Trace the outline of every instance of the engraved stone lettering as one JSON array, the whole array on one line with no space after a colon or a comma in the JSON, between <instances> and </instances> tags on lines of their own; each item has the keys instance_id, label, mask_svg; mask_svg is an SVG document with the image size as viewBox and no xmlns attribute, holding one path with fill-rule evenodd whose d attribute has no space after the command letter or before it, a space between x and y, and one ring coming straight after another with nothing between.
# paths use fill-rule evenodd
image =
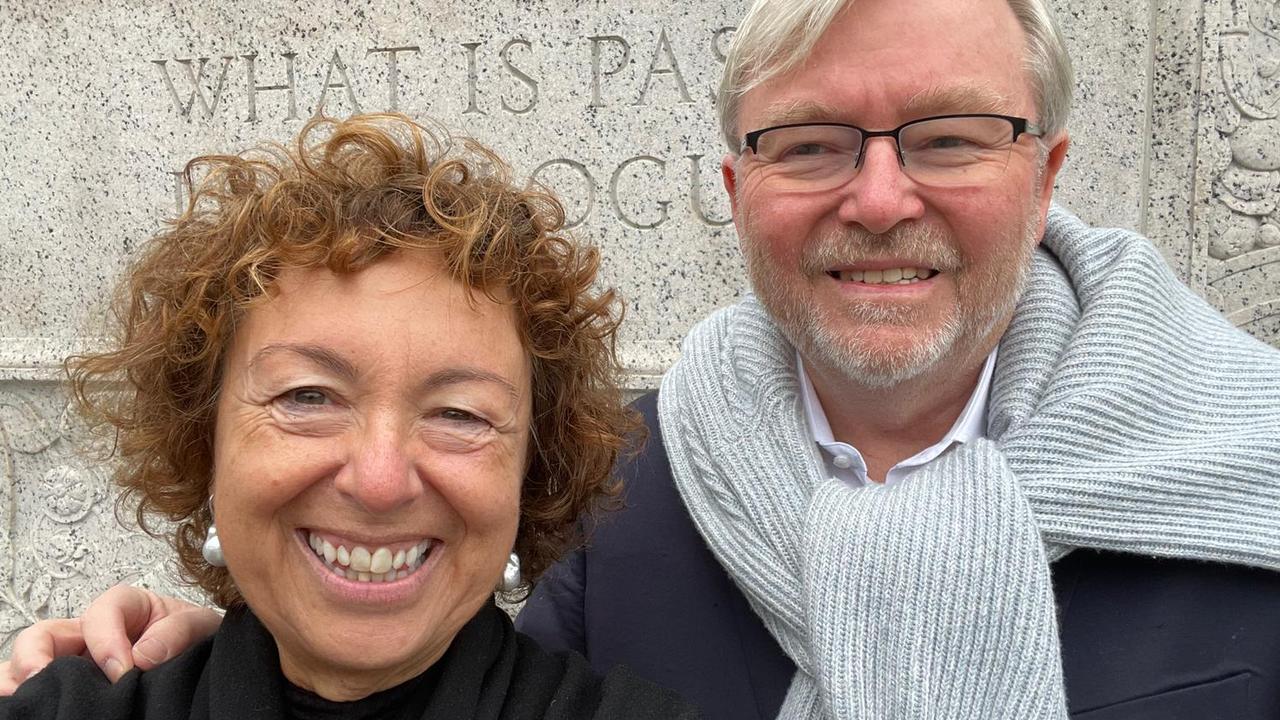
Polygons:
<instances>
[{"instance_id":1,"label":"engraved stone lettering","mask_svg":"<svg viewBox=\"0 0 1280 720\"><path fill-rule=\"evenodd\" d=\"M718 29L713 36L712 46L713 54L717 61L723 64L727 58L727 49L731 41L731 35L736 31L736 27L732 26L729 26Z\"/></svg>"},{"instance_id":2,"label":"engraved stone lettering","mask_svg":"<svg viewBox=\"0 0 1280 720\"><path fill-rule=\"evenodd\" d=\"M476 51L481 43L462 43L467 52L468 70L468 105L462 114L487 114L478 108L477 99L478 93L477 89L478 75Z\"/></svg>"},{"instance_id":3,"label":"engraved stone lettering","mask_svg":"<svg viewBox=\"0 0 1280 720\"><path fill-rule=\"evenodd\" d=\"M388 80L388 110L399 110L399 81L400 77L398 59L398 54L402 52L420 53L420 46L399 46L401 47L372 48L367 51L366 56L376 54L387 54Z\"/></svg>"},{"instance_id":4,"label":"engraved stone lettering","mask_svg":"<svg viewBox=\"0 0 1280 720\"><path fill-rule=\"evenodd\" d=\"M340 57L339 52L335 50L327 67L325 79L319 98L316 104L315 115L319 116L324 110L327 94L330 89L345 89L351 112L356 113L362 112L360 106L356 99L351 81L347 71L347 66ZM340 77L340 82L334 82L334 73L335 69Z\"/></svg>"},{"instance_id":5,"label":"engraved stone lettering","mask_svg":"<svg viewBox=\"0 0 1280 720\"><path fill-rule=\"evenodd\" d=\"M222 96L229 67L234 57L223 55L221 71L212 90L212 99L207 98L205 94L204 78L206 65L210 58L178 58L173 60L184 67L192 91L184 105L168 69L168 60L151 60L159 68L161 76L180 115L189 118L191 111L198 100L206 118L211 118L219 105ZM197 69L192 68L193 61L198 61Z\"/></svg>"},{"instance_id":6,"label":"engraved stone lettering","mask_svg":"<svg viewBox=\"0 0 1280 720\"><path fill-rule=\"evenodd\" d=\"M620 220L629 227L636 229L653 229L663 224L668 218L671 202L667 200L662 200L657 203L660 209L659 218L652 222L646 223L628 216L622 205L618 191L621 178L628 168L639 163L649 163L657 166L660 172L665 172L667 162L651 156L643 155L630 158L620 164L611 176L609 190L610 200L614 210Z\"/></svg>"},{"instance_id":7,"label":"engraved stone lettering","mask_svg":"<svg viewBox=\"0 0 1280 720\"><path fill-rule=\"evenodd\" d=\"M687 86L680 69L670 42L664 29L660 34L659 40L641 91L638 100L633 105L647 105L647 97L653 77L657 75L671 75L675 80L681 96L681 102L688 103L692 102Z\"/></svg>"},{"instance_id":8,"label":"engraved stone lettering","mask_svg":"<svg viewBox=\"0 0 1280 720\"><path fill-rule=\"evenodd\" d=\"M589 171L582 163L566 158L556 158L543 163L533 170L529 177L531 181L545 186L553 190L566 207L566 218L565 229L572 229L584 223L590 216L594 207L597 190L596 181ZM583 209L577 215L569 216L571 195L562 184L551 182L544 182L542 178L545 172L556 167L566 167L582 179L586 192L586 198Z\"/></svg>"},{"instance_id":9,"label":"engraved stone lettering","mask_svg":"<svg viewBox=\"0 0 1280 720\"><path fill-rule=\"evenodd\" d=\"M506 44L500 52L500 56L507 71L515 77L529 89L529 99L523 106L515 107L509 104L505 97L501 100L502 107L506 110L518 115L530 113L535 107L538 99L538 82L511 63L510 54L512 47L521 47L526 51L531 49L531 45L528 41L521 39L513 39Z\"/></svg>"},{"instance_id":10,"label":"engraved stone lettering","mask_svg":"<svg viewBox=\"0 0 1280 720\"><path fill-rule=\"evenodd\" d=\"M722 227L728 225L733 221L732 216L722 220L711 218L703 208L702 192L701 161L704 155L698 154L692 154L685 157L690 161L690 203L696 217L706 225L714 227Z\"/></svg>"},{"instance_id":11,"label":"engraved stone lettering","mask_svg":"<svg viewBox=\"0 0 1280 720\"><path fill-rule=\"evenodd\" d=\"M588 38L591 42L592 76L592 94L591 107L603 107L602 80L605 76L612 76L621 71L630 61L631 50L629 44L622 37L614 35L592 36ZM620 48L620 57L610 70L602 70L602 58L605 44L609 44Z\"/></svg>"},{"instance_id":12,"label":"engraved stone lettering","mask_svg":"<svg viewBox=\"0 0 1280 720\"><path fill-rule=\"evenodd\" d=\"M173 178L173 189L176 213L174 217L179 217L187 210L185 172L180 170L178 171L169 171L168 174Z\"/></svg>"},{"instance_id":13,"label":"engraved stone lettering","mask_svg":"<svg viewBox=\"0 0 1280 720\"><path fill-rule=\"evenodd\" d=\"M289 112L286 119L292 120L297 118L295 60L297 53L287 52L280 55L285 59L285 83L281 85L258 85L256 74L256 54L248 54L242 56L246 63L247 91L247 120L253 122L257 120L257 96L259 92L287 90Z\"/></svg>"}]
</instances>

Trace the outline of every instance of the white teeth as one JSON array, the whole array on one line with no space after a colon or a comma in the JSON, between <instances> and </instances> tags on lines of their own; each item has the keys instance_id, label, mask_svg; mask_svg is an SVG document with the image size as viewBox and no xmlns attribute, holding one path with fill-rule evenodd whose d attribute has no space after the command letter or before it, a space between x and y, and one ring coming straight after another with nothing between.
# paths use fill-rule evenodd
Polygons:
<instances>
[{"instance_id":1,"label":"white teeth","mask_svg":"<svg viewBox=\"0 0 1280 720\"><path fill-rule=\"evenodd\" d=\"M869 284L895 284L900 285L909 284L932 277L937 272L929 268L903 267L878 270L849 270L836 272L839 280L847 282L859 282Z\"/></svg>"},{"instance_id":2,"label":"white teeth","mask_svg":"<svg viewBox=\"0 0 1280 720\"><path fill-rule=\"evenodd\" d=\"M315 533L309 533L308 544L314 553L338 576L360 582L391 582L409 576L421 565L432 545L432 541L424 540L415 545L392 552L388 547L377 547L372 550L355 544L349 551L344 545L335 546Z\"/></svg>"},{"instance_id":3,"label":"white teeth","mask_svg":"<svg viewBox=\"0 0 1280 720\"><path fill-rule=\"evenodd\" d=\"M367 549L361 546L356 546L350 552L350 561L349 565L352 569L362 573L366 573L370 571L371 554Z\"/></svg>"}]
</instances>

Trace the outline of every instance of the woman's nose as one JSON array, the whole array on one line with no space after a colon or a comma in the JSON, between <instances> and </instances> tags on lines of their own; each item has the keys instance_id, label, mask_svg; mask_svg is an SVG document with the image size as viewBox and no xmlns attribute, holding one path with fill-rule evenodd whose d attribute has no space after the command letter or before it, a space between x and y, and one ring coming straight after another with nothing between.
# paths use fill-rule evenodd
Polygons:
<instances>
[{"instance_id":1,"label":"woman's nose","mask_svg":"<svg viewBox=\"0 0 1280 720\"><path fill-rule=\"evenodd\" d=\"M366 427L360 435L345 467L338 473L336 484L339 491L372 513L386 513L408 504L423 493L423 484L417 469L408 452L409 434L398 429L390 422L379 422Z\"/></svg>"}]
</instances>

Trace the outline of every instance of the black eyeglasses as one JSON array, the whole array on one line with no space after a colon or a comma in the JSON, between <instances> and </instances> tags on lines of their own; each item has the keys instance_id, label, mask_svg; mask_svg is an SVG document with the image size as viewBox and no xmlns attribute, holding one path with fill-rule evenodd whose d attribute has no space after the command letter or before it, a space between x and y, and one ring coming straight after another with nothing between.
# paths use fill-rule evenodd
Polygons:
<instances>
[{"instance_id":1,"label":"black eyeglasses","mask_svg":"<svg viewBox=\"0 0 1280 720\"><path fill-rule=\"evenodd\" d=\"M956 114L930 117L907 122L892 130L873 131L840 123L801 123L781 125L753 131L745 135L740 151L751 150L757 161L770 165L774 172L770 177L779 190L821 191L842 185L854 177L861 165L867 140L886 136L894 140L900 165L910 179L925 185L948 187L981 186L997 180L1005 171L1012 146L1023 135L1043 137L1042 129L1023 118L993 114Z\"/></svg>"}]
</instances>

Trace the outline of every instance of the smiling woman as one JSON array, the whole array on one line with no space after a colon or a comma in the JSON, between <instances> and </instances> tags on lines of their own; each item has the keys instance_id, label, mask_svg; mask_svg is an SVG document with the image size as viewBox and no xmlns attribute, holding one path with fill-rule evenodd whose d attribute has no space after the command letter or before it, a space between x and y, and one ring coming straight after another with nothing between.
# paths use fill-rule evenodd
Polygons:
<instances>
[{"instance_id":1,"label":"smiling woman","mask_svg":"<svg viewBox=\"0 0 1280 720\"><path fill-rule=\"evenodd\" d=\"M70 359L68 368L81 409L116 438L117 482L139 501L140 521L159 516L177 524L171 539L185 573L229 613L217 635L155 671L130 673L114 686L78 657L59 660L0 703L0 718L141 717L651 718L693 717L679 700L620 669L597 679L579 656L549 656L516 632L492 599L494 589L525 590L573 540L580 516L612 491L609 470L635 424L622 405L612 344L620 316L612 292L594 291L597 252L558 235L564 217L554 197L513 186L503 161L471 141L448 142L402 116L311 122L292 148L270 147L246 155L197 158L188 167L193 197L186 213L148 244L120 287L118 346L104 353Z\"/></svg>"}]
</instances>

